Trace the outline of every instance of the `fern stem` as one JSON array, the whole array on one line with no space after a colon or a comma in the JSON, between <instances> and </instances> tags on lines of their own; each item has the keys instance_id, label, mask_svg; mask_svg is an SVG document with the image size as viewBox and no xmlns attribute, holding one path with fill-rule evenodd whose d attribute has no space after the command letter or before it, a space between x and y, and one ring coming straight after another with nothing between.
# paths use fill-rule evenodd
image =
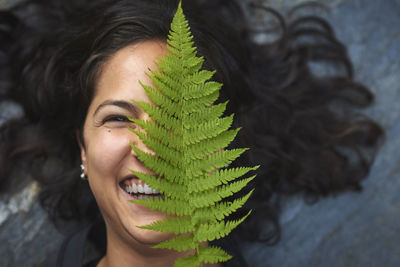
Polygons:
<instances>
[{"instance_id":1,"label":"fern stem","mask_svg":"<svg viewBox=\"0 0 400 267\"><path fill-rule=\"evenodd\" d=\"M196 254L194 255L198 256L199 254L199 243L197 243L196 250ZM200 266L201 267L203 267L203 263L201 261Z\"/></svg>"}]
</instances>

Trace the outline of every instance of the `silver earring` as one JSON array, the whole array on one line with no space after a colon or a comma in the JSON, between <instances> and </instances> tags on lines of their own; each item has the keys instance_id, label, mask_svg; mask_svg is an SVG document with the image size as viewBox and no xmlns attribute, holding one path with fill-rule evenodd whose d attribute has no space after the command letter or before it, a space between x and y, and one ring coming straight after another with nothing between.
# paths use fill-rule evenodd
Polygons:
<instances>
[{"instance_id":1,"label":"silver earring","mask_svg":"<svg viewBox=\"0 0 400 267\"><path fill-rule=\"evenodd\" d=\"M81 171L80 178L83 180L87 180L87 178L84 172L85 168L83 164L80 165Z\"/></svg>"}]
</instances>

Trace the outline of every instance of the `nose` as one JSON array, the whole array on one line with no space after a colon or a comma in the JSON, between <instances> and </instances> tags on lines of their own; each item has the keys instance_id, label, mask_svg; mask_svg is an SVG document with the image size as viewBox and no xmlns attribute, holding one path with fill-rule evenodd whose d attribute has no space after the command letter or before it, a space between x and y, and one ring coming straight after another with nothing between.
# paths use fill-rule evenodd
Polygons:
<instances>
[{"instance_id":1,"label":"nose","mask_svg":"<svg viewBox=\"0 0 400 267\"><path fill-rule=\"evenodd\" d=\"M135 147L138 148L144 152L147 153L154 155L156 154L155 152L146 146L137 134L134 134L134 136L132 142ZM136 125L135 130L136 131L144 135L147 133L140 127ZM147 113L145 113L141 116L143 116L143 120L147 121L151 119ZM136 157L136 152L131 149L131 154Z\"/></svg>"}]
</instances>

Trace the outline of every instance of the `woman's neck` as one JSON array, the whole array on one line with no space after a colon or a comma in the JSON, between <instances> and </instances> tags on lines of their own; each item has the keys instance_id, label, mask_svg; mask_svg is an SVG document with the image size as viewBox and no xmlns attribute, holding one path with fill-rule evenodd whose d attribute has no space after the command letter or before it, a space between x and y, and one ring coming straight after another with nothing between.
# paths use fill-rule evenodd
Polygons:
<instances>
[{"instance_id":1,"label":"woman's neck","mask_svg":"<svg viewBox=\"0 0 400 267\"><path fill-rule=\"evenodd\" d=\"M139 244L133 245L123 241L112 234L107 233L107 249L106 254L100 261L97 267L130 267L134 266L147 267L161 267L174 266L175 259L179 257L184 257L191 252L177 252L172 250L151 248L152 245L147 245ZM222 267L222 264L205 264L204 267Z\"/></svg>"}]
</instances>

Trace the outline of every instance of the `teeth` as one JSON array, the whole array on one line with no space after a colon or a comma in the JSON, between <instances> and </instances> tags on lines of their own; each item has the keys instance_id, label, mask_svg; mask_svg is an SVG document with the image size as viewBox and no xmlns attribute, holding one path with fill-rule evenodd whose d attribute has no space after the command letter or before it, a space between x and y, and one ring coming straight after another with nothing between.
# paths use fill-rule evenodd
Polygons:
<instances>
[{"instance_id":1,"label":"teeth","mask_svg":"<svg viewBox=\"0 0 400 267\"><path fill-rule=\"evenodd\" d=\"M138 187L138 192L140 193L144 193L144 190L143 185L139 184Z\"/></svg>"},{"instance_id":2,"label":"teeth","mask_svg":"<svg viewBox=\"0 0 400 267\"><path fill-rule=\"evenodd\" d=\"M155 189L153 189L148 185L140 181L140 183L139 184L133 183L129 186L130 185L125 185L125 191L132 194L142 193L147 194L160 194L160 191Z\"/></svg>"},{"instance_id":3,"label":"teeth","mask_svg":"<svg viewBox=\"0 0 400 267\"><path fill-rule=\"evenodd\" d=\"M138 193L137 185L134 183L132 183L132 193Z\"/></svg>"},{"instance_id":4,"label":"teeth","mask_svg":"<svg viewBox=\"0 0 400 267\"><path fill-rule=\"evenodd\" d=\"M140 200L156 199L163 199L166 198L162 195L155 196L145 195L139 195L136 197Z\"/></svg>"},{"instance_id":5,"label":"teeth","mask_svg":"<svg viewBox=\"0 0 400 267\"><path fill-rule=\"evenodd\" d=\"M146 184L144 184L144 193L149 194L153 194L153 189L152 189Z\"/></svg>"}]
</instances>

